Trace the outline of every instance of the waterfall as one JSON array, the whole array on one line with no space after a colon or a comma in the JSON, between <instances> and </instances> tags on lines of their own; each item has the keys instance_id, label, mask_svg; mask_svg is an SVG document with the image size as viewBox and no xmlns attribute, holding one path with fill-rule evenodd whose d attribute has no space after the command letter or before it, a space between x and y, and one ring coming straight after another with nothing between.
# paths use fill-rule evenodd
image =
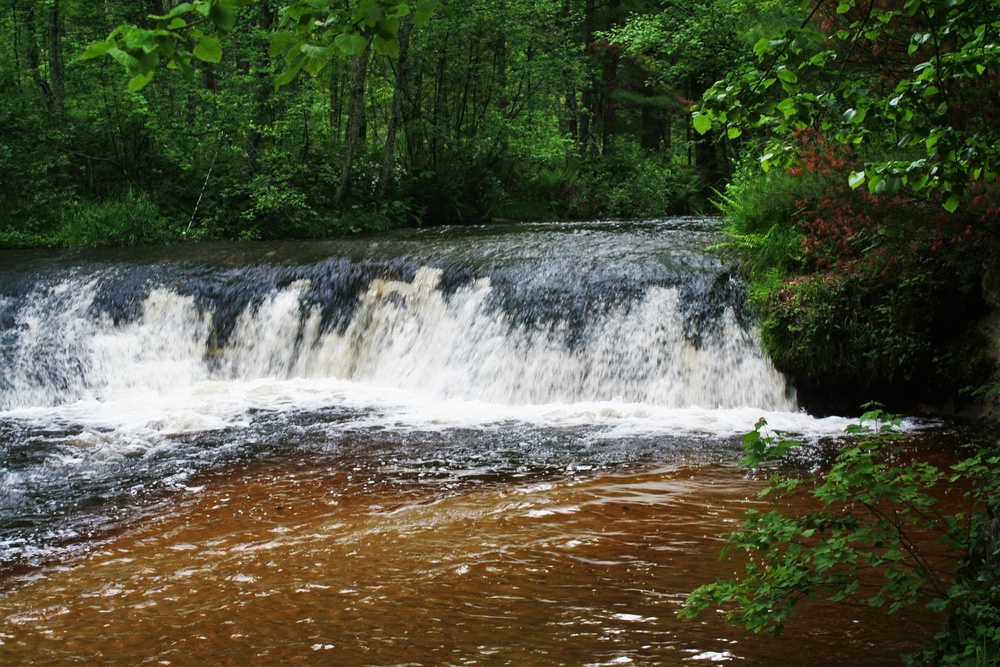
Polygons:
<instances>
[{"instance_id":1,"label":"waterfall","mask_svg":"<svg viewBox=\"0 0 1000 667\"><path fill-rule=\"evenodd\" d=\"M620 401L672 408L754 408L792 412L796 404L785 382L760 351L750 319L742 312L740 284L722 265L713 275L684 275L639 282L624 274L629 290L606 290L601 282L577 290L579 277L529 275L518 285L517 267L501 272L463 268L457 279L444 268L417 263L408 276L390 277L390 266L364 268L372 276L351 294L351 285L333 284L344 276L322 263L288 268L245 267L208 286L184 281L185 273L159 276L147 266L98 268L65 276L41 276L16 305L8 302L0 398L0 410L64 405L80 401L108 401L141 393L152 397L208 381L334 379L411 392L432 399L456 399L511 405ZM339 309L341 318L331 318L329 312Z\"/></svg>"},{"instance_id":2,"label":"waterfall","mask_svg":"<svg viewBox=\"0 0 1000 667\"><path fill-rule=\"evenodd\" d=\"M688 459L732 459L740 438L762 415L775 427L810 439L842 431L844 419L816 419L797 410L794 393L760 350L741 281L729 265L704 250L717 238L717 221L686 219L629 223L526 224L504 227L422 229L320 242L213 244L146 249L0 252L0 563L39 562L81 544L168 493L197 493L204 475L261 460L325 462L363 480L432 480L453 485Z\"/></svg>"}]
</instances>

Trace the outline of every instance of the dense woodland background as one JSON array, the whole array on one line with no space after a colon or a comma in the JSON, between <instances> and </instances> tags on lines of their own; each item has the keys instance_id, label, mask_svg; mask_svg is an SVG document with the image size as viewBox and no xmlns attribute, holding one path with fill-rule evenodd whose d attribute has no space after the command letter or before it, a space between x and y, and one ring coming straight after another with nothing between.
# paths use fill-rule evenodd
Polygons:
<instances>
[{"instance_id":1,"label":"dense woodland background","mask_svg":"<svg viewBox=\"0 0 1000 667\"><path fill-rule=\"evenodd\" d=\"M217 65L195 60L193 83L178 70L158 72L153 82L135 94L128 89L129 74L112 59L79 61L88 44L104 39L122 22L140 24L170 8L164 1L4 0L0 5L0 167L5 186L0 194L0 243L11 245L94 243L128 244L179 239L316 237L347 230L396 225L478 222L492 218L578 218L658 215L703 210L705 186L716 184L727 168L719 145L692 132L689 106L749 49L729 3L687 2L671 7L645 0L525 1L476 0L455 4L426 23L400 32L401 51L395 58L366 52L366 101L348 189L338 200L338 184L348 146L354 58L335 57L316 75L305 72L275 92L275 78L286 69L282 58L267 55L286 3L266 0L235 8L238 20L223 40L225 54ZM673 41L652 54L631 53L603 34L639 17L670 27ZM395 150L386 165L385 146L389 123L397 123Z\"/></svg>"}]
</instances>

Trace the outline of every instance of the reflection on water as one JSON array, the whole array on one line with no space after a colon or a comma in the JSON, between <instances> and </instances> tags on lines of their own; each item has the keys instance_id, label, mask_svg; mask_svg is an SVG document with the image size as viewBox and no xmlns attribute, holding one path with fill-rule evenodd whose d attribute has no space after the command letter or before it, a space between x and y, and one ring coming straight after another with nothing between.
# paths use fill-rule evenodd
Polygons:
<instances>
[{"instance_id":1,"label":"reflection on water","mask_svg":"<svg viewBox=\"0 0 1000 667\"><path fill-rule=\"evenodd\" d=\"M140 523L101 544L85 557L22 583L0 601L0 649L6 665L94 663L113 665L159 664L478 665L896 665L899 652L916 648L932 627L926 618L895 616L889 627L877 612L815 607L805 610L780 639L751 635L725 626L717 616L682 622L674 617L685 594L698 584L732 574L733 564L718 563L719 535L739 521L757 485L732 467L706 464L634 469L452 487L369 476L355 479L351 469L285 461L257 462L203 477L201 491L166 501Z\"/></svg>"}]
</instances>

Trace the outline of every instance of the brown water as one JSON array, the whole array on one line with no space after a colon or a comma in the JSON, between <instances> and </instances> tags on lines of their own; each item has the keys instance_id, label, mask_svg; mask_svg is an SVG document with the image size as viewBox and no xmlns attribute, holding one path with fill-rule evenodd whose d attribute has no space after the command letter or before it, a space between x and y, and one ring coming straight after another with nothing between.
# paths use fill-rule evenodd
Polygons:
<instances>
[{"instance_id":1,"label":"brown water","mask_svg":"<svg viewBox=\"0 0 1000 667\"><path fill-rule=\"evenodd\" d=\"M733 467L707 464L650 467L515 483L482 484L461 489L378 480L357 484L349 470L304 463L259 462L204 477L202 491L173 498L75 561L43 571L0 598L0 653L3 665L105 664L110 665L681 665L897 665L900 651L915 650L934 628L934 620L916 614L885 617L880 613L833 605L805 607L781 638L752 635L725 625L717 614L682 622L675 615L686 593L697 585L733 573L733 565L718 562L719 535L739 521L758 485Z\"/></svg>"},{"instance_id":2,"label":"brown water","mask_svg":"<svg viewBox=\"0 0 1000 667\"><path fill-rule=\"evenodd\" d=\"M792 388L761 351L741 282L731 267L703 249L718 241L718 220L676 219L635 222L562 223L415 230L305 244L237 244L116 251L4 253L0 258L0 667L15 665L612 665L896 665L899 652L917 649L935 627L931 619L830 606L805 607L780 640L729 629L717 613L681 623L675 616L688 591L739 566L718 561L720 534L736 526L759 486L737 469L739 438L760 419L811 444L842 434L847 418L816 418L800 410ZM796 465L817 466L824 452L808 446Z\"/></svg>"}]
</instances>

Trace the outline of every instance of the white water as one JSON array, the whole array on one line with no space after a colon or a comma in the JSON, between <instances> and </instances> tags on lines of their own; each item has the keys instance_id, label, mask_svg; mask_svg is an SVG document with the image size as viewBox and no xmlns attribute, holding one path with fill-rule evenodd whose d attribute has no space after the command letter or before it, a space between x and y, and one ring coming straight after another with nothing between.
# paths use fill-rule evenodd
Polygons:
<instances>
[{"instance_id":1,"label":"white water","mask_svg":"<svg viewBox=\"0 0 1000 667\"><path fill-rule=\"evenodd\" d=\"M0 582L22 573L37 581L7 595L7 623L0 640L14 660L30 663L48 655L92 657L93 645L119 664L203 654L210 636L221 655L274 663L285 649L293 662L321 649L328 658L358 638L360 651L341 655L343 664L363 662L381 645L385 662L440 662L456 636L470 657L513 648L514 662L544 646L575 664L619 664L635 659L714 661L746 658L748 645L706 626L696 633L671 626L678 597L698 581L714 579L716 540L757 486L739 471L740 437L764 416L770 426L812 440L842 433L847 420L815 418L799 410L786 381L761 354L738 282L721 262L702 251L714 230L709 221L654 221L649 223L521 226L513 230L432 230L318 244L247 245L59 255L0 256ZM796 464L812 464L825 445L801 448ZM198 622L159 632L195 609ZM414 623L398 627L400 604ZM387 617L397 632L385 635Z\"/></svg>"},{"instance_id":2,"label":"white water","mask_svg":"<svg viewBox=\"0 0 1000 667\"><path fill-rule=\"evenodd\" d=\"M679 289L654 286L636 303L613 303L588 325L585 339L572 348L565 343L568 323L557 321L534 327L510 324L503 311L490 305L491 280L479 279L447 295L439 289L440 269L422 268L410 282L375 279L361 295L346 329L323 332L319 307L307 308L303 300L310 283L300 279L242 312L225 348L213 348L211 313L201 311L193 298L159 287L147 294L137 320L116 325L107 317L91 316L96 281L71 280L52 288L38 288L21 314L8 389L0 399L5 416L43 420L57 417L94 427L179 434L237 423L248 410L311 410L338 404L361 409L382 408L365 419L401 426L455 427L515 420L554 425L606 424L621 434L666 431L727 435L743 432L763 414L782 428L809 434L842 429L842 420L816 420L797 411L792 393L732 312L727 311L698 347L686 338Z\"/></svg>"},{"instance_id":3,"label":"white water","mask_svg":"<svg viewBox=\"0 0 1000 667\"><path fill-rule=\"evenodd\" d=\"M141 259L116 253L94 259L15 257L0 268L0 562L40 561L85 535L124 521L133 507L175 491L199 487L199 475L261 457L328 461L372 482L432 478L448 485L503 476L548 475L695 459L736 461L739 437L764 416L771 427L812 440L843 433L847 419L813 417L797 409L794 393L762 354L729 269L700 250L711 241L711 228L669 224L530 226L509 230L417 232L368 243L344 241L318 246L236 247L248 256L189 256L196 248Z\"/></svg>"}]
</instances>

